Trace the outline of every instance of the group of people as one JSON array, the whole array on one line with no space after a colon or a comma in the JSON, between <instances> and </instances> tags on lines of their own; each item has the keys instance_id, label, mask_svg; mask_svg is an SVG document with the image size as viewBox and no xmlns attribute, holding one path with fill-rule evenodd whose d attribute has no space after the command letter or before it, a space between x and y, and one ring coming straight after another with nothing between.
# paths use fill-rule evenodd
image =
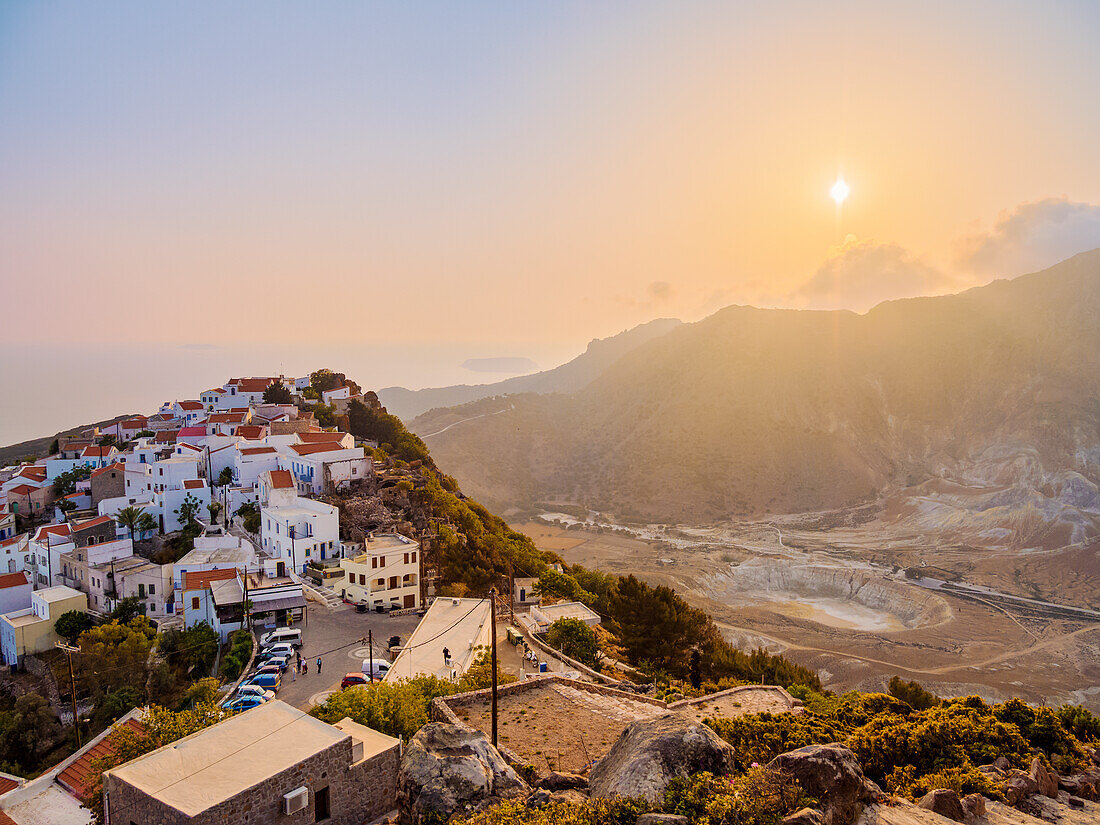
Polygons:
<instances>
[{"instance_id":1,"label":"group of people","mask_svg":"<svg viewBox=\"0 0 1100 825\"><path fill-rule=\"evenodd\" d=\"M308 662L302 658L300 651L295 651L296 660L292 670L292 678L294 681L299 673L304 676L308 674ZM319 656L316 660L316 671L319 676L322 669L322 660Z\"/></svg>"}]
</instances>

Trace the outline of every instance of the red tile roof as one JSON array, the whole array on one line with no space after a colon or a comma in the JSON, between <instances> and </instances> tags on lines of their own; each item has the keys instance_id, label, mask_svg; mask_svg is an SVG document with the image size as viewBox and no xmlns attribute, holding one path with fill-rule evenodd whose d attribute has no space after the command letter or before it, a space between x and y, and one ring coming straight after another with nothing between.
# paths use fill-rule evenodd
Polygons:
<instances>
[{"instance_id":1,"label":"red tile roof","mask_svg":"<svg viewBox=\"0 0 1100 825\"><path fill-rule=\"evenodd\" d=\"M103 457L108 456L115 447L111 446L90 446L85 448L82 454L82 457Z\"/></svg>"},{"instance_id":2,"label":"red tile roof","mask_svg":"<svg viewBox=\"0 0 1100 825\"><path fill-rule=\"evenodd\" d=\"M66 537L71 536L71 525L66 522L61 524L47 525L40 528L35 535L35 541L43 541L47 533L57 536L61 536Z\"/></svg>"},{"instance_id":3,"label":"red tile roof","mask_svg":"<svg viewBox=\"0 0 1100 825\"><path fill-rule=\"evenodd\" d=\"M276 489L285 489L294 487L293 479L290 472L286 470L273 470L269 471L272 487Z\"/></svg>"},{"instance_id":4,"label":"red tile roof","mask_svg":"<svg viewBox=\"0 0 1100 825\"><path fill-rule=\"evenodd\" d=\"M264 437L264 427L257 425L242 425L236 430L236 435L246 439L253 440L259 439Z\"/></svg>"},{"instance_id":5,"label":"red tile roof","mask_svg":"<svg viewBox=\"0 0 1100 825\"><path fill-rule=\"evenodd\" d=\"M6 547L20 543L26 538L26 534L20 534L4 540L0 540L0 547Z\"/></svg>"},{"instance_id":6,"label":"red tile roof","mask_svg":"<svg viewBox=\"0 0 1100 825\"><path fill-rule=\"evenodd\" d=\"M238 573L237 568L229 568L201 571L193 571L185 572L184 577L184 590L198 590L205 589L210 582L217 581L229 580L237 577Z\"/></svg>"},{"instance_id":7,"label":"red tile roof","mask_svg":"<svg viewBox=\"0 0 1100 825\"><path fill-rule=\"evenodd\" d=\"M156 433L155 441L159 443L174 443L176 442L179 430L164 430Z\"/></svg>"},{"instance_id":8,"label":"red tile roof","mask_svg":"<svg viewBox=\"0 0 1100 825\"><path fill-rule=\"evenodd\" d=\"M180 429L177 434L178 437L191 436L203 436L207 435L205 426L188 426Z\"/></svg>"},{"instance_id":9,"label":"red tile roof","mask_svg":"<svg viewBox=\"0 0 1100 825\"><path fill-rule=\"evenodd\" d=\"M96 518L83 522L72 525L72 529L74 532L83 530L102 525L109 522L113 522L112 516L107 515L103 515Z\"/></svg>"},{"instance_id":10,"label":"red tile roof","mask_svg":"<svg viewBox=\"0 0 1100 825\"><path fill-rule=\"evenodd\" d=\"M200 489L206 487L204 479L187 479L183 481L184 489Z\"/></svg>"},{"instance_id":11,"label":"red tile roof","mask_svg":"<svg viewBox=\"0 0 1100 825\"><path fill-rule=\"evenodd\" d=\"M344 449L339 443L332 441L327 442L290 445L290 449L294 450L298 455L305 456L317 453L330 452Z\"/></svg>"},{"instance_id":12,"label":"red tile roof","mask_svg":"<svg viewBox=\"0 0 1100 825\"><path fill-rule=\"evenodd\" d=\"M0 795L20 786L17 781L7 777L0 777ZM0 825L6 825L9 821L13 825L18 825L9 817L6 819L0 817ZM5 813L3 817L8 817Z\"/></svg>"},{"instance_id":13,"label":"red tile roof","mask_svg":"<svg viewBox=\"0 0 1100 825\"><path fill-rule=\"evenodd\" d=\"M3 589L30 584L24 572L17 572L8 574L0 575L0 589Z\"/></svg>"},{"instance_id":14,"label":"red tile roof","mask_svg":"<svg viewBox=\"0 0 1100 825\"><path fill-rule=\"evenodd\" d=\"M204 405L199 401L187 400L187 401L176 402L180 408L184 410L202 410Z\"/></svg>"},{"instance_id":15,"label":"red tile roof","mask_svg":"<svg viewBox=\"0 0 1100 825\"><path fill-rule=\"evenodd\" d=\"M243 378L236 380L239 392L246 393L261 393L274 382L279 380L276 378Z\"/></svg>"},{"instance_id":16,"label":"red tile roof","mask_svg":"<svg viewBox=\"0 0 1100 825\"><path fill-rule=\"evenodd\" d=\"M116 749L109 734L62 771L57 778L58 783L73 795L82 801L89 794L95 775L92 766L95 761L116 753ZM144 733L145 729L141 723L134 719L128 719L122 726L132 729L137 734Z\"/></svg>"},{"instance_id":17,"label":"red tile roof","mask_svg":"<svg viewBox=\"0 0 1100 825\"><path fill-rule=\"evenodd\" d=\"M203 391L203 395L214 393L220 394L224 394L227 392L224 388L218 387L219 388L214 388Z\"/></svg>"},{"instance_id":18,"label":"red tile roof","mask_svg":"<svg viewBox=\"0 0 1100 825\"><path fill-rule=\"evenodd\" d=\"M245 413L213 413L208 418L208 423L215 424L235 424L243 423L245 417Z\"/></svg>"},{"instance_id":19,"label":"red tile roof","mask_svg":"<svg viewBox=\"0 0 1100 825\"><path fill-rule=\"evenodd\" d=\"M42 482L46 480L47 472L45 468L34 465L25 465L18 470L15 474L16 477L20 477Z\"/></svg>"},{"instance_id":20,"label":"red tile roof","mask_svg":"<svg viewBox=\"0 0 1100 825\"><path fill-rule=\"evenodd\" d=\"M9 489L9 494L15 494L18 496L26 496L43 488L40 488L25 484L21 484Z\"/></svg>"},{"instance_id":21,"label":"red tile roof","mask_svg":"<svg viewBox=\"0 0 1100 825\"><path fill-rule=\"evenodd\" d=\"M239 451L241 455L251 455L275 453L277 452L274 447L265 446L261 447L244 448Z\"/></svg>"},{"instance_id":22,"label":"red tile roof","mask_svg":"<svg viewBox=\"0 0 1100 825\"><path fill-rule=\"evenodd\" d=\"M299 439L304 443L319 443L324 442L339 441L346 437L348 433L340 432L304 432L298 434Z\"/></svg>"},{"instance_id":23,"label":"red tile roof","mask_svg":"<svg viewBox=\"0 0 1100 825\"><path fill-rule=\"evenodd\" d=\"M90 478L96 478L112 470L124 470L125 468L124 464L120 462L117 462L98 469L91 473Z\"/></svg>"}]
</instances>

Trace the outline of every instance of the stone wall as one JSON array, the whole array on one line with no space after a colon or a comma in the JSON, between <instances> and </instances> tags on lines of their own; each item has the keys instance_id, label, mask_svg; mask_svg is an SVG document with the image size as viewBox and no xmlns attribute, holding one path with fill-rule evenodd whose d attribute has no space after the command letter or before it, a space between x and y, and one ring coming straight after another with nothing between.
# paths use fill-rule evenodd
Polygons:
<instances>
[{"instance_id":1,"label":"stone wall","mask_svg":"<svg viewBox=\"0 0 1100 825\"><path fill-rule=\"evenodd\" d=\"M348 737L329 748L194 816L190 817L110 774L104 779L109 806L108 825L128 825L132 823L210 825L225 823L236 825L299 825L316 822L316 791L328 787L330 817L319 821L336 825L362 825L395 808L397 771L400 760L400 744L351 768L352 740ZM303 810L289 816L283 813L283 795L303 786L310 788L309 805Z\"/></svg>"}]
</instances>

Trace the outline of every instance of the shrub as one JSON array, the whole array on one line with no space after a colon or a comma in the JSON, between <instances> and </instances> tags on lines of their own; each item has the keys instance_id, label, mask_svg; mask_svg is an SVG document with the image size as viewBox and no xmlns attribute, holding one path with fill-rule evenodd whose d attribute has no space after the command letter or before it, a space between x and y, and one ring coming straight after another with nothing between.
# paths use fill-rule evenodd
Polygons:
<instances>
[{"instance_id":1,"label":"shrub","mask_svg":"<svg viewBox=\"0 0 1100 825\"><path fill-rule=\"evenodd\" d=\"M791 812L817 802L808 797L794 778L783 772L771 768L755 766L739 777L718 777L706 772L687 778L675 778L666 792L665 812L686 816L695 825L774 825Z\"/></svg>"},{"instance_id":2,"label":"shrub","mask_svg":"<svg viewBox=\"0 0 1100 825\"><path fill-rule=\"evenodd\" d=\"M564 654L590 667L595 667L599 657L598 643L595 631L584 622L574 618L563 618L555 621L550 627L546 636L547 643Z\"/></svg>"},{"instance_id":3,"label":"shrub","mask_svg":"<svg viewBox=\"0 0 1100 825\"><path fill-rule=\"evenodd\" d=\"M906 703L915 710L925 710L940 704L940 699L925 689L917 681L904 681L895 675L890 681L888 689L889 694Z\"/></svg>"},{"instance_id":4,"label":"shrub","mask_svg":"<svg viewBox=\"0 0 1100 825\"><path fill-rule=\"evenodd\" d=\"M248 631L243 629L234 632L230 637L230 650L223 656L220 667L220 674L226 681L234 681L238 678L250 659L252 651L252 637Z\"/></svg>"},{"instance_id":5,"label":"shrub","mask_svg":"<svg viewBox=\"0 0 1100 825\"><path fill-rule=\"evenodd\" d=\"M584 803L552 803L538 809L527 808L521 801L507 801L486 810L452 821L452 825L532 825L633 825L641 814L651 811L653 807L643 800L626 798L611 800L594 800Z\"/></svg>"}]
</instances>

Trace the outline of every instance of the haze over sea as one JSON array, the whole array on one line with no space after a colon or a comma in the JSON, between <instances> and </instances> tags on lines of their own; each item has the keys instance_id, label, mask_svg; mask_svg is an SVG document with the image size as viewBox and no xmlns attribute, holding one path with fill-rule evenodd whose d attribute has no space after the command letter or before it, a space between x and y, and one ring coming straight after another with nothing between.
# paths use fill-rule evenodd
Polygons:
<instances>
[{"instance_id":1,"label":"haze over sea","mask_svg":"<svg viewBox=\"0 0 1100 825\"><path fill-rule=\"evenodd\" d=\"M561 363L584 350L581 342L575 348L543 342L487 343L476 341L420 343L412 340L405 342L328 343L321 345L268 343L224 345L192 344L82 344L78 345L8 344L0 366L0 386L7 388L0 395L0 446L49 435L61 430L126 413L152 413L165 401L198 397L201 390L220 385L231 377L274 374L299 375L324 367L343 372L369 390L398 385L413 389L462 383L475 384L495 382L509 375L469 371L461 366L465 359L504 356L527 356L545 368ZM415 326L410 325L410 339L416 338Z\"/></svg>"}]
</instances>

